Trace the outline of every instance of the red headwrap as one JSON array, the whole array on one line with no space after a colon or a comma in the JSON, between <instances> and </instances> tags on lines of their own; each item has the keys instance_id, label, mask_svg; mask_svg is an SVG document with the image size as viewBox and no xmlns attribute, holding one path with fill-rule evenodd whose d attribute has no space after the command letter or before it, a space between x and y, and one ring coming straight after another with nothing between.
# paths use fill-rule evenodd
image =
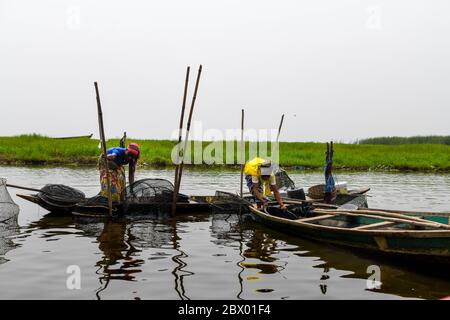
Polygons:
<instances>
[{"instance_id":1,"label":"red headwrap","mask_svg":"<svg viewBox=\"0 0 450 320\"><path fill-rule=\"evenodd\" d=\"M130 143L127 149L128 151L129 152L133 154L136 158L137 159L139 159L140 155L140 148L138 144L134 143Z\"/></svg>"}]
</instances>

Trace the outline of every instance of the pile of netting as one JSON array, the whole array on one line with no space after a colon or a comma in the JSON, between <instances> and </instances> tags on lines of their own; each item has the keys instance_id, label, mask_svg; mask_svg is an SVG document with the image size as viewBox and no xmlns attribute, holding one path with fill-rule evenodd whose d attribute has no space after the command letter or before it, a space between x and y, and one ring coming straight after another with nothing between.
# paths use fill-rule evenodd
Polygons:
<instances>
[{"instance_id":1,"label":"pile of netting","mask_svg":"<svg viewBox=\"0 0 450 320\"><path fill-rule=\"evenodd\" d=\"M6 187L6 179L2 178L0 178L0 222L6 221L15 216L19 213L19 209L18 205L14 202L9 193Z\"/></svg>"},{"instance_id":2,"label":"pile of netting","mask_svg":"<svg viewBox=\"0 0 450 320\"><path fill-rule=\"evenodd\" d=\"M295 184L291 178L290 178L285 170L278 166L274 167L274 172L278 189L284 190L295 189Z\"/></svg>"},{"instance_id":3,"label":"pile of netting","mask_svg":"<svg viewBox=\"0 0 450 320\"><path fill-rule=\"evenodd\" d=\"M213 212L213 213L222 212L234 212L243 213L248 212L248 205L253 202L253 196L245 197L240 197L239 195L224 191L216 191L214 196L210 202Z\"/></svg>"},{"instance_id":4,"label":"pile of netting","mask_svg":"<svg viewBox=\"0 0 450 320\"><path fill-rule=\"evenodd\" d=\"M149 213L157 211L160 212L165 212L170 209L173 201L174 186L169 180L151 178L149 179L143 179L135 182L131 185L127 186L125 192L125 199L123 202L123 208L124 212L143 213L141 212ZM187 202L189 201L187 196L178 194L177 202Z\"/></svg>"},{"instance_id":5,"label":"pile of netting","mask_svg":"<svg viewBox=\"0 0 450 320\"><path fill-rule=\"evenodd\" d=\"M72 187L60 184L46 184L37 195L41 200L47 203L55 206L66 207L70 207L86 199L86 197L84 193Z\"/></svg>"},{"instance_id":6,"label":"pile of netting","mask_svg":"<svg viewBox=\"0 0 450 320\"><path fill-rule=\"evenodd\" d=\"M162 179L150 178L136 181L132 185L128 185L125 190L124 200L119 203L114 202L113 205L115 208L123 213L153 213L170 212L173 200L174 186L170 181ZM96 195L77 204L78 209L98 208L100 210L108 207L108 199L100 195ZM184 195L178 195L177 202L188 202L188 197Z\"/></svg>"}]
</instances>

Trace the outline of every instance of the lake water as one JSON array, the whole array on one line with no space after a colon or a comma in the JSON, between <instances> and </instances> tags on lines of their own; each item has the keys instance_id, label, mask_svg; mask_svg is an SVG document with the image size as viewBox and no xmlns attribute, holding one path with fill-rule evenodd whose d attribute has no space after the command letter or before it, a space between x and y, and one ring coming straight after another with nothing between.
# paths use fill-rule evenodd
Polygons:
<instances>
[{"instance_id":1,"label":"lake water","mask_svg":"<svg viewBox=\"0 0 450 320\"><path fill-rule=\"evenodd\" d=\"M49 217L46 210L16 197L16 193L31 193L25 191L9 189L11 195L20 208L18 220L0 224L0 299L394 299L413 298L436 299L450 295L450 277L398 264L348 249L296 238L274 231L250 221L240 221L239 215L190 215L174 218L123 220L105 222L80 220L70 217ZM411 210L450 211L450 175L441 174L383 173L344 173L336 173L338 181L347 181L350 187L371 186L369 206L373 207ZM0 167L0 177L6 177L9 183L39 188L48 183L61 183L80 189L89 197L98 193L98 175L94 169ZM188 194L205 195L214 193L217 189L236 192L239 188L239 173L232 171L205 171L185 170L181 192ZM322 174L298 171L289 173L298 186L308 186L322 182ZM381 272L381 289L367 288L368 266L379 265ZM81 289L67 289L68 269L75 265L81 271ZM173 180L173 170L139 170L137 178L161 177Z\"/></svg>"}]
</instances>

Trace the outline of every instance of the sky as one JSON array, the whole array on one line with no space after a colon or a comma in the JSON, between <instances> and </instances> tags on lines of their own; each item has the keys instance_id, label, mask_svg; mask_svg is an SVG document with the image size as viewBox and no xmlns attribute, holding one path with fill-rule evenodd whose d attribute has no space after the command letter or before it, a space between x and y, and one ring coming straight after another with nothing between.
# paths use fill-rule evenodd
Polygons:
<instances>
[{"instance_id":1,"label":"sky","mask_svg":"<svg viewBox=\"0 0 450 320\"><path fill-rule=\"evenodd\" d=\"M285 117L280 141L337 141L348 142L372 136L450 135L450 2L446 0L370 0L282 0L278 1L256 0L173 0L163 1L135 0L125 1L103 0L0 0L0 136L28 133L38 133L51 136L98 135L94 80L99 83L107 137L119 137L125 130L130 137L163 139L176 137L183 92L186 67L191 65L190 100L198 67L202 63L203 68L193 119L203 132L197 132L195 138L208 135L208 129L223 132L240 127L241 108L245 109L245 128L252 130L277 129L282 113Z\"/></svg>"}]
</instances>

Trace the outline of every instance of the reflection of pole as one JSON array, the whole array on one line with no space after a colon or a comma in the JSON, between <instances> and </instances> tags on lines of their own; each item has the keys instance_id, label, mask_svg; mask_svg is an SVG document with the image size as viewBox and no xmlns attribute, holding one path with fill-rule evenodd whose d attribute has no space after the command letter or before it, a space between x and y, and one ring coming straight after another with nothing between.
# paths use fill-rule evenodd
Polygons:
<instances>
[{"instance_id":1,"label":"reflection of pole","mask_svg":"<svg viewBox=\"0 0 450 320\"><path fill-rule=\"evenodd\" d=\"M240 193L241 199L243 196L243 179L244 173L245 153L244 134L244 109L242 109L241 118L241 145L240 156L241 168L240 187Z\"/></svg>"},{"instance_id":2,"label":"reflection of pole","mask_svg":"<svg viewBox=\"0 0 450 320\"><path fill-rule=\"evenodd\" d=\"M237 295L237 299L242 300L241 296L243 292L243 282L242 273L244 272L244 268L242 265L242 264L245 260L245 258L243 254L243 237L241 223L239 223L239 233L240 237L239 250L239 255L240 255L242 259L237 263L237 266L241 269L238 274L238 278L240 289L239 293Z\"/></svg>"},{"instance_id":3,"label":"reflection of pole","mask_svg":"<svg viewBox=\"0 0 450 320\"><path fill-rule=\"evenodd\" d=\"M173 218L172 224L173 232L173 248L181 254L172 257L172 261L176 263L177 265L172 272L175 278L175 284L174 288L181 300L190 300L185 291L183 279L185 275L179 275L178 272L181 271L185 272L189 275L193 275L194 273L182 270L182 269L188 265L180 258L185 258L189 256L180 249L179 250L179 245L177 241L178 238L176 230L176 222Z\"/></svg>"}]
</instances>

